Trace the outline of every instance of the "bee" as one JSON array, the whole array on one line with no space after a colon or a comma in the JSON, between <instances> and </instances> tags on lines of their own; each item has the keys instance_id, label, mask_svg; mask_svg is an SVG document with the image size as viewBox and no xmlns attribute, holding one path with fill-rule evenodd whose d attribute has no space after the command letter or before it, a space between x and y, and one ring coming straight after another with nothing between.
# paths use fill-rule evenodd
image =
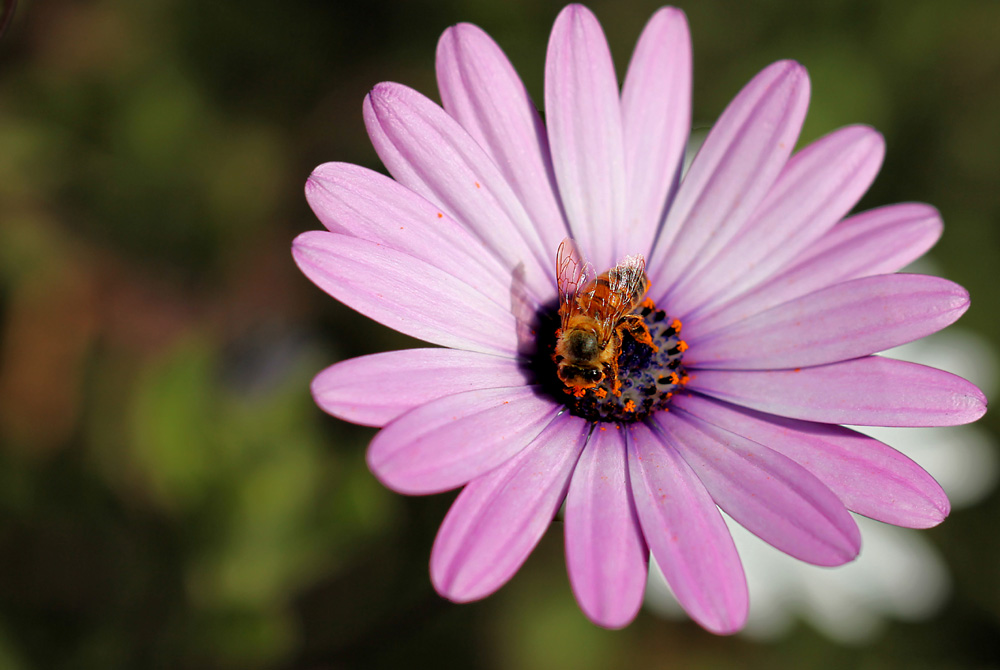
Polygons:
<instances>
[{"instance_id":1,"label":"bee","mask_svg":"<svg viewBox=\"0 0 1000 670\"><path fill-rule=\"evenodd\" d=\"M574 242L567 237L559 246L556 257L556 273L561 323L553 356L559 378L571 393L581 396L586 389L593 388L608 380L614 395L621 396L618 363L618 357L623 336L627 332L638 342L657 349L641 316L630 313L641 304L650 282L645 272L645 261L641 255L627 256L618 265L594 278L594 267L584 262Z\"/></svg>"}]
</instances>

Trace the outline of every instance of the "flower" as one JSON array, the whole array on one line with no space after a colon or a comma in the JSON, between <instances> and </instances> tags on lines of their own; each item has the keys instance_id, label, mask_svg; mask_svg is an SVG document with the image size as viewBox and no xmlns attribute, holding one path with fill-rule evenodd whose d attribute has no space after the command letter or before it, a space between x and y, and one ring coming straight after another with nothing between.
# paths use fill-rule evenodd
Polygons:
<instances>
[{"instance_id":1,"label":"flower","mask_svg":"<svg viewBox=\"0 0 1000 670\"><path fill-rule=\"evenodd\" d=\"M745 623L749 601L743 569L719 508L766 542L808 563L839 566L858 555L861 535L848 509L892 524L933 527L950 508L941 487L919 466L886 445L836 424L925 426L967 423L984 414L986 399L975 386L949 373L872 354L937 331L957 319L969 305L965 290L940 278L893 273L930 247L942 231L938 213L926 204L891 205L844 219L878 171L884 149L880 134L862 125L838 130L791 155L807 108L809 83L803 66L786 60L767 67L744 88L719 118L682 182L677 178L690 124L691 58L686 18L674 7L654 13L639 39L620 96L605 36L590 10L571 4L557 17L549 44L545 76L545 124L502 50L479 27L463 24L447 29L438 45L437 72L443 108L403 84L379 83L364 100L364 119L375 149L394 179L349 164L324 163L307 180L306 199L328 231L302 233L292 245L295 262L314 283L344 304L392 328L440 347L381 353L341 362L318 374L311 389L319 406L336 417L381 428L368 449L368 466L385 485L404 494L430 494L463 486L434 540L430 569L434 587L451 601L472 601L493 593L517 571L564 502L567 571L580 608L593 622L612 629L630 623L641 606L650 552L687 613L710 632L733 633ZM557 322L556 249L569 236L600 273L627 255L643 255L649 282L647 299L618 340L620 379L606 371L600 385L574 387L559 381L552 347L566 335ZM561 269L561 282L598 290ZM570 294L560 317L585 304ZM628 408L648 392L654 403Z\"/></svg>"},{"instance_id":2,"label":"flower","mask_svg":"<svg viewBox=\"0 0 1000 670\"><path fill-rule=\"evenodd\" d=\"M914 530L893 527L861 517L857 519L864 539L864 550L856 561L838 570L827 570L790 559L727 519L748 577L749 591L753 604L744 633L760 640L772 639L787 633L797 614L834 640L855 645L872 639L884 627L885 619L923 620L939 612L951 588L948 568L936 549ZM995 487L998 466L995 443L974 425L913 431L901 428L866 428L861 431L887 440L924 467L939 481L956 508L976 502ZM995 356L984 340L960 331L950 331L893 349L893 356L934 366L968 376L988 392L992 390ZM645 601L650 610L673 618L682 613L658 570L651 570Z\"/></svg>"}]
</instances>

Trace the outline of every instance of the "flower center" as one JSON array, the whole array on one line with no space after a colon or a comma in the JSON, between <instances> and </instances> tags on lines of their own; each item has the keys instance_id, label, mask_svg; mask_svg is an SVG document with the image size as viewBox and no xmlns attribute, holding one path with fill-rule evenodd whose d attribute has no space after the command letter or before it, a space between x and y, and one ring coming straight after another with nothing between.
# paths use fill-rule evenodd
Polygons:
<instances>
[{"instance_id":1,"label":"flower center","mask_svg":"<svg viewBox=\"0 0 1000 670\"><path fill-rule=\"evenodd\" d=\"M668 405L673 394L687 383L688 377L682 365L682 356L688 345L680 338L681 322L670 318L648 298L633 313L622 320L594 368L598 373L589 376L590 369L569 365L558 355L568 334L558 332L553 358L557 365L556 375L562 383L560 391L569 412L591 421L630 422L639 420ZM601 379L594 384L593 376Z\"/></svg>"}]
</instances>

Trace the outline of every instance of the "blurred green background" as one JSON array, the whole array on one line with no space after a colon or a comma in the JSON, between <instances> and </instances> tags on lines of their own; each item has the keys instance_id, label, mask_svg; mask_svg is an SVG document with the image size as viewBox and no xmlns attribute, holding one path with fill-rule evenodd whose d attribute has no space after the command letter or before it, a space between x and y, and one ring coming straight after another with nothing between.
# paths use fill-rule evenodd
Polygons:
<instances>
[{"instance_id":1,"label":"blurred green background","mask_svg":"<svg viewBox=\"0 0 1000 670\"><path fill-rule=\"evenodd\" d=\"M383 489L366 469L363 450L374 431L329 418L313 405L307 388L313 374L338 359L412 344L327 298L296 271L288 249L296 233L319 227L301 193L312 167L335 159L381 168L364 132L360 105L367 90L381 79L404 82L436 98L433 58L440 31L459 20L478 23L503 46L539 102L547 34L562 3L453 1L279 2L264 0L21 0L0 54L0 668L356 668L430 664L437 667L910 668L1000 667L1000 494L924 533L940 549L952 575L954 593L934 620L892 624L867 645L840 646L804 624L773 644L711 636L692 623L667 621L644 612L623 632L592 627L577 609L565 577L561 529L554 526L513 582L486 601L457 607L435 596L426 573L430 546L453 494L407 499ZM974 305L961 324L1000 347L997 280L1000 131L1000 2L923 0L736 3L710 0L686 3L695 52L694 119L704 128L752 75L775 58L798 58L812 73L813 97L803 141L856 121L874 125L887 136L886 165L861 207L911 200L931 202L942 210L947 232L931 254L942 274L970 288ZM620 75L655 2L590 2L606 29ZM982 422L995 433L995 413Z\"/></svg>"}]
</instances>

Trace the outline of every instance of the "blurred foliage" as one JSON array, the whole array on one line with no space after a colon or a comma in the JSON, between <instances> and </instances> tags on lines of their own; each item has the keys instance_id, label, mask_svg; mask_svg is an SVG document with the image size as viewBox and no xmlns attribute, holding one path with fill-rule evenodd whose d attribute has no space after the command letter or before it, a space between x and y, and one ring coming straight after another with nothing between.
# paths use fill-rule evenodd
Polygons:
<instances>
[{"instance_id":1,"label":"blurred foliage","mask_svg":"<svg viewBox=\"0 0 1000 670\"><path fill-rule=\"evenodd\" d=\"M339 160L380 167L363 131L360 100L379 79L402 81L435 97L433 59L438 34L458 20L479 23L504 46L536 100L541 100L545 44L560 3L409 0L405 2L23 0L0 43L0 635L0 668L257 668L393 667L425 663L441 667L880 667L998 667L1000 588L997 496L928 533L940 546L955 575L956 595L937 621L895 625L869 648L841 648L805 628L773 646L711 636L694 626L642 616L623 633L597 630L575 608L564 571L560 528L555 526L511 584L484 602L455 607L432 593L426 567L433 536L452 496L406 499L384 490L367 471L363 450L373 431L337 422L314 408L307 389L311 375L335 359L412 344L329 300L297 273L288 251L294 234L317 226L300 193L306 175L322 161ZM813 97L804 142L847 123L870 123L886 134L886 167L861 206L920 199L940 207L948 228L934 255L946 275L971 289L974 305L962 323L1000 344L995 271L1000 213L996 168L1000 147L1000 2L911 0L735 3L703 0L682 5L689 15L695 50L695 120L708 127L742 84L772 59L797 58L811 70ZM608 34L620 73L655 2L591 2Z\"/></svg>"}]
</instances>

